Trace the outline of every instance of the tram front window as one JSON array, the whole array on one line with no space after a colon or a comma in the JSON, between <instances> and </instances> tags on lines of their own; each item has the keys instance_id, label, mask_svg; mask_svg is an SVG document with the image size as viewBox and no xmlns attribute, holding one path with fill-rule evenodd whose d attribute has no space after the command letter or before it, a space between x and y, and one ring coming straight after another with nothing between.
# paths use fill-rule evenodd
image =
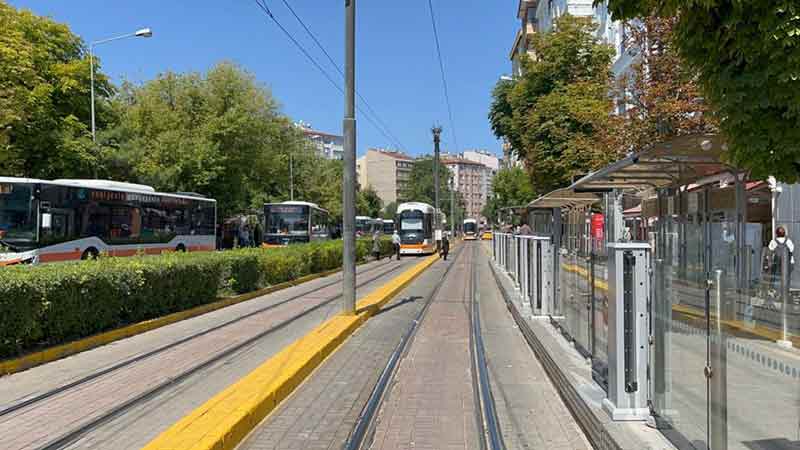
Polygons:
<instances>
[{"instance_id":1,"label":"tram front window","mask_svg":"<svg viewBox=\"0 0 800 450\"><path fill-rule=\"evenodd\" d=\"M400 220L400 233L403 244L417 244L422 243L425 238L425 227L424 214L419 211L407 211L402 213Z\"/></svg>"},{"instance_id":2,"label":"tram front window","mask_svg":"<svg viewBox=\"0 0 800 450\"><path fill-rule=\"evenodd\" d=\"M36 221L34 204L32 198L32 186L24 184L6 184L0 183L0 245L11 250L34 247L36 239Z\"/></svg>"}]
</instances>

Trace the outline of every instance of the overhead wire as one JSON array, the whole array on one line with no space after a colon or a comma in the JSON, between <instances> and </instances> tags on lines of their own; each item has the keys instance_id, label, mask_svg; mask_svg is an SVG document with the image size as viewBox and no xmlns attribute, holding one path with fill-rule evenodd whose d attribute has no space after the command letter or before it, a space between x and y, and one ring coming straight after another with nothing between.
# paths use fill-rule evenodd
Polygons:
<instances>
[{"instance_id":1,"label":"overhead wire","mask_svg":"<svg viewBox=\"0 0 800 450\"><path fill-rule=\"evenodd\" d=\"M442 54L440 45L440 41L433 8L432 4L432 0L428 0L428 3L433 30L436 50L440 69L443 86L444 95L447 108L451 131L456 149L457 151L459 148L455 124L453 117L452 110L445 73Z\"/></svg>"},{"instance_id":2,"label":"overhead wire","mask_svg":"<svg viewBox=\"0 0 800 450\"><path fill-rule=\"evenodd\" d=\"M304 29L309 36L326 57L331 64L344 79L344 73L342 67L335 61L316 36L299 16L295 11L287 0L282 0L282 2ZM373 109L369 103L358 90L355 90L356 94L368 111L372 114L375 119L384 129L391 139L393 145L398 145L401 150L405 148L400 141L391 131L388 125L381 119L379 114Z\"/></svg>"},{"instance_id":3,"label":"overhead wire","mask_svg":"<svg viewBox=\"0 0 800 450\"><path fill-rule=\"evenodd\" d=\"M253 0L256 4L275 24L286 36L301 52L322 75L332 84L334 88L342 94L344 94L343 88L333 78L328 72L310 53L280 22L275 16L267 4L265 0ZM368 114L364 114L364 118L378 130L386 139L394 145L398 145L399 141L392 139L386 131L382 129L380 125ZM304 28L310 33L310 30L303 24ZM329 58L331 56L324 51ZM342 72L337 66L337 70ZM295 12L290 8L293 13Z\"/></svg>"}]
</instances>

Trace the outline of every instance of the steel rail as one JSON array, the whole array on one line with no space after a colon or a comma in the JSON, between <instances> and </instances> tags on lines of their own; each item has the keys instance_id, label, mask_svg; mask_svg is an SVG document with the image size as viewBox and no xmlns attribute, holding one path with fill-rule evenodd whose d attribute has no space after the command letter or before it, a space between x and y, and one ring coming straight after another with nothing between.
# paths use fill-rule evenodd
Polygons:
<instances>
[{"instance_id":1,"label":"steel rail","mask_svg":"<svg viewBox=\"0 0 800 450\"><path fill-rule=\"evenodd\" d=\"M100 426L117 417L129 409L157 395L166 389L179 383L214 364L257 342L267 336L286 327L306 315L322 308L341 298L341 293L326 299L318 305L301 312L237 344L227 348L208 359L190 368L178 375L163 382L106 412L75 429L37 448L41 450L54 450L64 448ZM357 286L361 287L400 269L402 265L397 265L383 271L377 275L366 280ZM390 264L387 263L377 267L383 267ZM339 284L339 281L332 284Z\"/></svg>"},{"instance_id":2,"label":"steel rail","mask_svg":"<svg viewBox=\"0 0 800 450\"><path fill-rule=\"evenodd\" d=\"M469 288L471 309L471 342L473 346L474 362L473 368L477 367L477 383L474 388L480 393L480 414L484 432L483 437L488 440L489 448L493 450L505 450L505 445L500 429L489 377L487 364L480 323L480 309L475 282L476 278L477 264L473 261L470 272L470 284ZM473 384L476 380L475 373L473 369ZM477 245L473 250L473 254L478 250Z\"/></svg>"},{"instance_id":3,"label":"steel rail","mask_svg":"<svg viewBox=\"0 0 800 450\"><path fill-rule=\"evenodd\" d=\"M2 417L47 399L53 396L82 385L100 377L145 360L190 341L234 324L254 316L297 300L317 290L332 286L341 282L340 280L328 283L314 289L295 295L290 298L251 312L196 333L152 350L120 362L116 364L93 373L74 381L25 400L0 410L0 417ZM367 273L387 265L383 264L366 269L360 273Z\"/></svg>"},{"instance_id":4,"label":"steel rail","mask_svg":"<svg viewBox=\"0 0 800 450\"><path fill-rule=\"evenodd\" d=\"M430 305L437 295L453 267L463 251L463 246L453 258L453 262L448 266L437 284L427 297L423 307L416 316L408 330L403 335L395 348L377 381L348 438L342 448L346 450L358 450L364 448L365 444L370 446L374 435L374 431L376 414L380 409L385 398L387 388L394 377L399 362L407 353L422 322L425 318Z\"/></svg>"}]
</instances>

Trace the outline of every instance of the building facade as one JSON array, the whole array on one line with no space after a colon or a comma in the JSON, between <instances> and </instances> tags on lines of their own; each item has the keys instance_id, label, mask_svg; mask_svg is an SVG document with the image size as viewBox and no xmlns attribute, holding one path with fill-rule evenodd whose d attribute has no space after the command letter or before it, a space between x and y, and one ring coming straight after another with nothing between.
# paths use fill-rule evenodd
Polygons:
<instances>
[{"instance_id":1,"label":"building facade","mask_svg":"<svg viewBox=\"0 0 800 450\"><path fill-rule=\"evenodd\" d=\"M343 149L344 140L343 136L323 132L315 130L308 124L299 121L296 125L303 133L307 139L311 142L319 156L327 159L336 160L343 160L344 147Z\"/></svg>"},{"instance_id":2,"label":"building facade","mask_svg":"<svg viewBox=\"0 0 800 450\"><path fill-rule=\"evenodd\" d=\"M454 178L454 187L456 192L460 193L464 201L466 210L466 217L475 219L480 221L485 219L482 215L482 211L486 204L488 197L491 184L490 179L493 175L491 168L479 162L467 159L462 156L455 158L451 157L442 159L442 163L450 170Z\"/></svg>"},{"instance_id":3,"label":"building facade","mask_svg":"<svg viewBox=\"0 0 800 450\"><path fill-rule=\"evenodd\" d=\"M413 158L401 152L382 149L368 149L365 155L357 160L357 177L359 184L362 188L373 187L385 205L401 200L403 195L407 188L414 162Z\"/></svg>"},{"instance_id":4,"label":"building facade","mask_svg":"<svg viewBox=\"0 0 800 450\"><path fill-rule=\"evenodd\" d=\"M467 150L463 152L463 158L467 160L477 162L483 164L487 168L485 176L483 180L483 191L485 192L484 205L493 192L492 188L494 178L497 172L500 168L500 158L485 150Z\"/></svg>"}]
</instances>

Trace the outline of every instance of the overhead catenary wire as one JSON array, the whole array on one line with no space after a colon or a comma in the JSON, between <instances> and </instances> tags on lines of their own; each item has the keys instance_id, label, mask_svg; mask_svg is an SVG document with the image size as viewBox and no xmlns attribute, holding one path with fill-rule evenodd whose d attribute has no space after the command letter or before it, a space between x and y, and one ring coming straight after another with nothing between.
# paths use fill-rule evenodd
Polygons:
<instances>
[{"instance_id":1,"label":"overhead catenary wire","mask_svg":"<svg viewBox=\"0 0 800 450\"><path fill-rule=\"evenodd\" d=\"M334 79L329 73L292 34L281 23L275 16L267 4L265 0L253 0L256 4L275 24L312 64L333 86L339 92L344 94L343 88ZM379 131L388 141L393 143L393 145L397 145L387 132L383 130L369 114L363 114L365 119Z\"/></svg>"},{"instance_id":2,"label":"overhead catenary wire","mask_svg":"<svg viewBox=\"0 0 800 450\"><path fill-rule=\"evenodd\" d=\"M432 0L428 0L428 3L433 31L435 44L441 75L445 100L447 108L451 131L451 132L456 150L459 148L455 124L453 117L451 104L448 89L442 55L438 31L436 23L435 16L432 4Z\"/></svg>"},{"instance_id":3,"label":"overhead catenary wire","mask_svg":"<svg viewBox=\"0 0 800 450\"><path fill-rule=\"evenodd\" d=\"M304 29L309 36L326 57L331 64L344 79L344 72L341 66L335 61L316 36L299 16L295 11L287 0L282 0L282 2ZM381 119L379 114L374 110L364 96L356 89L356 94L360 100L378 123L382 126L389 138L393 145L397 145L401 149L405 149L401 142L391 131L388 125Z\"/></svg>"}]
</instances>

